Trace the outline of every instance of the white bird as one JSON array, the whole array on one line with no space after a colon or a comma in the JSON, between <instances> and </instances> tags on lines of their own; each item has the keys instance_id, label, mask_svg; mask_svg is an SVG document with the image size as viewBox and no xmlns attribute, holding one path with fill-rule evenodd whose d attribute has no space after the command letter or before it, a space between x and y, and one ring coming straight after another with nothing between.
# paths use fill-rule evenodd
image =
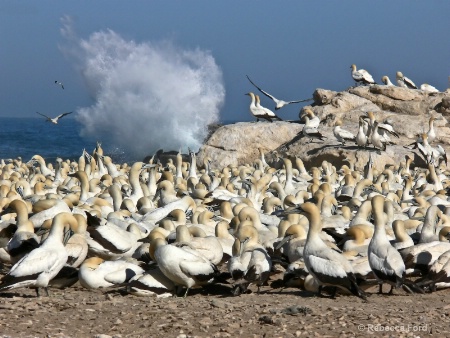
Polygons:
<instances>
[{"instance_id":1,"label":"white bird","mask_svg":"<svg viewBox=\"0 0 450 338\"><path fill-rule=\"evenodd\" d=\"M248 80L262 93L271 99L275 102L275 110L279 110L280 109L284 106L289 104L296 103L305 102L313 100L312 98L308 99L301 100L289 101L280 100L276 98L272 95L263 90L254 83L251 80L247 75Z\"/></svg>"},{"instance_id":2,"label":"white bird","mask_svg":"<svg viewBox=\"0 0 450 338\"><path fill-rule=\"evenodd\" d=\"M85 218L80 214L74 214L74 216L77 220L77 224L75 224L75 228L70 229L74 233L68 240L65 246L68 256L67 265L72 267L77 268L82 264L86 257L88 253L88 245L86 237L86 233L87 223Z\"/></svg>"},{"instance_id":3,"label":"white bird","mask_svg":"<svg viewBox=\"0 0 450 338\"><path fill-rule=\"evenodd\" d=\"M321 296L322 286L331 286L334 288L332 298L336 294L337 287L348 290L353 294L365 300L367 295L358 287L351 263L347 259L347 258L337 251L327 246L323 241L320 236L322 228L322 223L319 209L315 204L308 202L299 206L308 219L309 223L309 229L303 255L307 269L319 284L318 294Z\"/></svg>"},{"instance_id":4,"label":"white bird","mask_svg":"<svg viewBox=\"0 0 450 338\"><path fill-rule=\"evenodd\" d=\"M189 228L185 225L178 225L176 229L176 241L174 244L175 246L182 247L187 246L196 251L202 255L216 265L220 263L223 257L223 250L222 246L219 241L215 236L207 236L201 229L194 226ZM190 231L198 233L204 237L192 237Z\"/></svg>"},{"instance_id":5,"label":"white bird","mask_svg":"<svg viewBox=\"0 0 450 338\"><path fill-rule=\"evenodd\" d=\"M279 117L269 109L264 107L260 104L260 96L255 94L255 104L257 108L261 109L269 116L274 116L273 118L281 121L283 120Z\"/></svg>"},{"instance_id":6,"label":"white bird","mask_svg":"<svg viewBox=\"0 0 450 338\"><path fill-rule=\"evenodd\" d=\"M258 288L258 294L261 286L268 280L272 266L272 262L267 252L262 245L258 243L258 238L259 238L257 230L251 225L243 225L241 224L234 235L240 242L240 260L245 269L243 277L247 282L256 284Z\"/></svg>"},{"instance_id":7,"label":"white bird","mask_svg":"<svg viewBox=\"0 0 450 338\"><path fill-rule=\"evenodd\" d=\"M175 286L173 282L162 273L160 269L157 266L155 269L149 270L143 274L137 275L130 279L127 287L127 291L132 294L138 296L155 296L158 298L165 298L173 296L173 291L175 290Z\"/></svg>"},{"instance_id":8,"label":"white bird","mask_svg":"<svg viewBox=\"0 0 450 338\"><path fill-rule=\"evenodd\" d=\"M256 116L257 122L262 118L272 123L272 119L277 118L278 118L274 113L268 110L264 110L261 106L257 108L256 101L256 96L254 93L250 92L245 94L245 95L249 95L251 98L251 102L249 108L251 113L255 118Z\"/></svg>"},{"instance_id":9,"label":"white bird","mask_svg":"<svg viewBox=\"0 0 450 338\"><path fill-rule=\"evenodd\" d=\"M54 118L52 118L38 112L35 112L38 114L46 118L46 122L50 122L54 124L58 124L58 120L63 117L67 115L74 113L72 112L64 113L59 115Z\"/></svg>"},{"instance_id":10,"label":"white bird","mask_svg":"<svg viewBox=\"0 0 450 338\"><path fill-rule=\"evenodd\" d=\"M87 230L91 236L87 240L89 247L89 253L110 260L116 260L125 257L131 257L135 251L141 244L138 240L144 237L141 232L137 224L133 223L128 226L128 231L123 229L104 219L101 219L86 212L88 225Z\"/></svg>"},{"instance_id":11,"label":"white bird","mask_svg":"<svg viewBox=\"0 0 450 338\"><path fill-rule=\"evenodd\" d=\"M345 145L345 142L348 141L356 142L356 140L355 135L354 135L350 132L341 128L342 124L342 122L343 121L340 120L336 121L335 126L333 130L333 133L337 140L343 144L341 145Z\"/></svg>"},{"instance_id":12,"label":"white bird","mask_svg":"<svg viewBox=\"0 0 450 338\"><path fill-rule=\"evenodd\" d=\"M420 88L422 91L433 92L438 93L439 91L438 89L433 86L426 83L425 83L421 85Z\"/></svg>"},{"instance_id":13,"label":"white bird","mask_svg":"<svg viewBox=\"0 0 450 338\"><path fill-rule=\"evenodd\" d=\"M371 74L365 70L361 69L357 70L356 64L352 64L350 68L352 69L352 70L351 74L353 79L358 83L368 84L368 85L372 84L376 84Z\"/></svg>"},{"instance_id":14,"label":"white bird","mask_svg":"<svg viewBox=\"0 0 450 338\"><path fill-rule=\"evenodd\" d=\"M310 127L318 128L320 124L320 118L316 115L315 114L312 109L308 108L305 108L303 109L303 113L300 117L300 119L305 119L306 115L309 119L308 124Z\"/></svg>"},{"instance_id":15,"label":"white bird","mask_svg":"<svg viewBox=\"0 0 450 338\"><path fill-rule=\"evenodd\" d=\"M162 238L156 238L152 240L150 247L150 256L154 255L156 261L163 274L177 285L186 287L186 291L183 297L186 297L190 288L194 286L207 284L212 282L219 272L216 266L203 256L194 250L190 249L186 247L180 248L173 245L168 245Z\"/></svg>"},{"instance_id":16,"label":"white bird","mask_svg":"<svg viewBox=\"0 0 450 338\"><path fill-rule=\"evenodd\" d=\"M374 147L384 151L386 150L386 144L388 143L384 137L383 138L379 130L380 129L378 121L375 121L374 124L370 139L370 141Z\"/></svg>"},{"instance_id":17,"label":"white bird","mask_svg":"<svg viewBox=\"0 0 450 338\"><path fill-rule=\"evenodd\" d=\"M382 78L382 82L387 86L395 86L390 80L388 76L383 76Z\"/></svg>"},{"instance_id":18,"label":"white bird","mask_svg":"<svg viewBox=\"0 0 450 338\"><path fill-rule=\"evenodd\" d=\"M33 250L39 247L39 243L40 241L38 237L34 232L33 224L28 220L28 210L25 202L20 199L12 200L7 209L11 209L17 214L16 219L16 223L17 229L13 236L7 245L7 250L11 258L11 263L13 264L17 263L20 259Z\"/></svg>"},{"instance_id":19,"label":"white bird","mask_svg":"<svg viewBox=\"0 0 450 338\"><path fill-rule=\"evenodd\" d=\"M30 287L35 288L38 296L40 296L39 292L39 288L43 287L48 295L47 287L49 283L58 273L64 266L67 260L68 255L63 243L64 228L68 224L70 227L78 222L71 213L60 213L53 219L50 233L46 240L37 248L29 253L16 263L2 280L0 286L0 291L13 289L23 287Z\"/></svg>"},{"instance_id":20,"label":"white bird","mask_svg":"<svg viewBox=\"0 0 450 338\"><path fill-rule=\"evenodd\" d=\"M412 89L417 89L417 87L412 80L404 76L402 72L398 71L396 74L396 76L397 82L400 87Z\"/></svg>"},{"instance_id":21,"label":"white bird","mask_svg":"<svg viewBox=\"0 0 450 338\"><path fill-rule=\"evenodd\" d=\"M317 127L311 127L310 124L310 120L308 116L307 115L303 117L306 121L306 122L302 130L303 137L304 136L310 138L310 141L308 142L312 142L312 139L315 138L320 139L322 142L325 138L319 131Z\"/></svg>"},{"instance_id":22,"label":"white bird","mask_svg":"<svg viewBox=\"0 0 450 338\"><path fill-rule=\"evenodd\" d=\"M377 195L372 198L372 208L374 216L374 222L375 230L368 248L368 257L370 266L376 277L379 282L379 293L382 293L382 283L389 283L391 286L390 294L392 293L393 289L402 286L410 287L417 291L418 287L414 283L405 279L406 269L401 255L390 243L386 235L385 220L383 209L385 198L381 195Z\"/></svg>"},{"instance_id":23,"label":"white bird","mask_svg":"<svg viewBox=\"0 0 450 338\"><path fill-rule=\"evenodd\" d=\"M369 140L368 135L367 136L365 129L364 131L365 124L367 127L367 122L362 118L360 116L359 121L359 127L358 132L355 139L358 146L361 147L366 147L368 144Z\"/></svg>"},{"instance_id":24,"label":"white bird","mask_svg":"<svg viewBox=\"0 0 450 338\"><path fill-rule=\"evenodd\" d=\"M78 275L80 284L84 287L90 289L108 287L127 282L134 276L143 274L144 270L139 266L133 263L124 260L108 261L98 257L92 257L87 259L81 264Z\"/></svg>"},{"instance_id":25,"label":"white bird","mask_svg":"<svg viewBox=\"0 0 450 338\"><path fill-rule=\"evenodd\" d=\"M56 79L54 83L60 86L61 86L62 89L64 89L64 87L63 83L57 80Z\"/></svg>"}]
</instances>

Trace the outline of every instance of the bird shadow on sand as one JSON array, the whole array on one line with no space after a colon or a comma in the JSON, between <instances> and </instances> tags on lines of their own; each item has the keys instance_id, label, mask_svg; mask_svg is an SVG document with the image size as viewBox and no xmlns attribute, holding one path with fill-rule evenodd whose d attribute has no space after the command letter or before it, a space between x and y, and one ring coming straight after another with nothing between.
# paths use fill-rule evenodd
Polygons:
<instances>
[{"instance_id":1,"label":"bird shadow on sand","mask_svg":"<svg viewBox=\"0 0 450 338\"><path fill-rule=\"evenodd\" d=\"M0 298L13 298L18 297L23 298L27 298L39 300L43 298L49 299L51 297L37 297L34 293L34 295L27 294L23 294L18 292L3 292L1 293L0 294Z\"/></svg>"}]
</instances>

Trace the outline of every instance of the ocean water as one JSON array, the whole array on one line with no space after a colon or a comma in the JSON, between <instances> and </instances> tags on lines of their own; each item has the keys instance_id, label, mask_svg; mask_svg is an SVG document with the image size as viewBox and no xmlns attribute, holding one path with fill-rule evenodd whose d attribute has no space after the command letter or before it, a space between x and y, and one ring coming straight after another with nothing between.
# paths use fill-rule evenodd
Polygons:
<instances>
[{"instance_id":1,"label":"ocean water","mask_svg":"<svg viewBox=\"0 0 450 338\"><path fill-rule=\"evenodd\" d=\"M90 154L96 145L96 140L82 138L80 135L81 126L74 118L67 118L61 119L57 125L51 123L39 118L12 118L0 117L0 159L5 159L14 158L21 156L23 161L29 161L33 155L38 154L42 156L47 162L54 163L57 157L64 159L78 160L85 148Z\"/></svg>"},{"instance_id":2,"label":"ocean water","mask_svg":"<svg viewBox=\"0 0 450 338\"><path fill-rule=\"evenodd\" d=\"M41 155L48 163L55 163L56 158L59 157L63 159L77 160L81 156L84 148L90 153L94 150L97 141L102 142L102 139L97 140L80 136L82 125L73 118L66 118L60 119L57 125L45 121L45 118L20 118L0 117L0 159L6 159L15 158L21 156L23 161L29 161L33 155ZM140 161L144 160L144 158L138 158L115 146L102 143L102 147L105 154L111 157L114 162L118 163ZM236 121L226 121L219 124L230 124ZM163 149L167 152L175 149Z\"/></svg>"}]
</instances>

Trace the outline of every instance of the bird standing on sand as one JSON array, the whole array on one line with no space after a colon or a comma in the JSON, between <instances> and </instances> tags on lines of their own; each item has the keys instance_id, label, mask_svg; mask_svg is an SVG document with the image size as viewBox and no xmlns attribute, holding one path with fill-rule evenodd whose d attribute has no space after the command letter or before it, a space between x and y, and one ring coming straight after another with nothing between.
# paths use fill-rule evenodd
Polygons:
<instances>
[{"instance_id":1,"label":"bird standing on sand","mask_svg":"<svg viewBox=\"0 0 450 338\"><path fill-rule=\"evenodd\" d=\"M397 82L400 87L412 89L417 89L417 87L412 80L404 76L402 72L398 71L396 74L396 76Z\"/></svg>"},{"instance_id":2,"label":"bird standing on sand","mask_svg":"<svg viewBox=\"0 0 450 338\"><path fill-rule=\"evenodd\" d=\"M52 122L53 124L57 124L59 119L67 115L72 114L72 112L64 113L59 115L54 118L51 118L45 115L38 112L35 112L38 114L46 118L46 122Z\"/></svg>"},{"instance_id":3,"label":"bird standing on sand","mask_svg":"<svg viewBox=\"0 0 450 338\"><path fill-rule=\"evenodd\" d=\"M329 286L333 287L332 299L335 296L337 287L348 290L353 294L365 300L367 294L358 287L352 266L345 256L333 249L327 246L323 241L320 236L322 228L322 221L319 209L315 204L308 202L303 204L299 207L301 211L309 220L309 229L303 253L304 260L307 268L319 285L318 293L320 297L323 286Z\"/></svg>"},{"instance_id":4,"label":"bird standing on sand","mask_svg":"<svg viewBox=\"0 0 450 338\"><path fill-rule=\"evenodd\" d=\"M353 69L351 73L352 77L356 82L356 84L359 83L371 85L372 84L376 84L371 74L365 70L361 69L357 70L356 64L352 64L350 68Z\"/></svg>"},{"instance_id":5,"label":"bird standing on sand","mask_svg":"<svg viewBox=\"0 0 450 338\"><path fill-rule=\"evenodd\" d=\"M312 98L308 99L291 101L286 101L275 98L274 96L263 90L254 83L251 80L247 75L248 80L262 93L271 99L275 102L275 110L279 110L280 109L284 106L289 104L296 103L305 102L313 100Z\"/></svg>"},{"instance_id":6,"label":"bird standing on sand","mask_svg":"<svg viewBox=\"0 0 450 338\"><path fill-rule=\"evenodd\" d=\"M64 86L62 82L55 80L55 84L60 85L63 90L64 88Z\"/></svg>"},{"instance_id":7,"label":"bird standing on sand","mask_svg":"<svg viewBox=\"0 0 450 338\"><path fill-rule=\"evenodd\" d=\"M386 223L383 209L385 198L381 195L377 195L372 198L372 208L374 216L374 233L368 248L368 258L369 264L377 279L379 284L379 293L382 294L382 284L387 283L391 285L391 289L389 293L392 294L394 288L403 286L409 291L424 292L412 282L405 279L406 270L404 262L400 254L390 243L386 235Z\"/></svg>"}]
</instances>

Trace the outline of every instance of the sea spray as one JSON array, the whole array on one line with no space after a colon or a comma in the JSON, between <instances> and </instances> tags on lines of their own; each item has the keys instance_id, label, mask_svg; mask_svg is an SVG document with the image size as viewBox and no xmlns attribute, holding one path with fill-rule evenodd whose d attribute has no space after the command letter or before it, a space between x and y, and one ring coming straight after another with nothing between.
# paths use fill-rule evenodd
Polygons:
<instances>
[{"instance_id":1,"label":"sea spray","mask_svg":"<svg viewBox=\"0 0 450 338\"><path fill-rule=\"evenodd\" d=\"M93 105L78 109L76 118L83 125L81 135L101 141L105 150L116 148L123 149L128 158L141 159L154 153L157 149L186 151L188 147L197 151L207 133L207 125L219 121L219 112L224 102L225 94L222 73L210 52L199 49L186 50L176 46L171 41L143 42L128 41L112 30L100 31L91 34L88 39L78 38L74 32L69 18L64 16L62 33L68 43L60 48L64 54L74 60L94 101Z\"/></svg>"}]
</instances>

